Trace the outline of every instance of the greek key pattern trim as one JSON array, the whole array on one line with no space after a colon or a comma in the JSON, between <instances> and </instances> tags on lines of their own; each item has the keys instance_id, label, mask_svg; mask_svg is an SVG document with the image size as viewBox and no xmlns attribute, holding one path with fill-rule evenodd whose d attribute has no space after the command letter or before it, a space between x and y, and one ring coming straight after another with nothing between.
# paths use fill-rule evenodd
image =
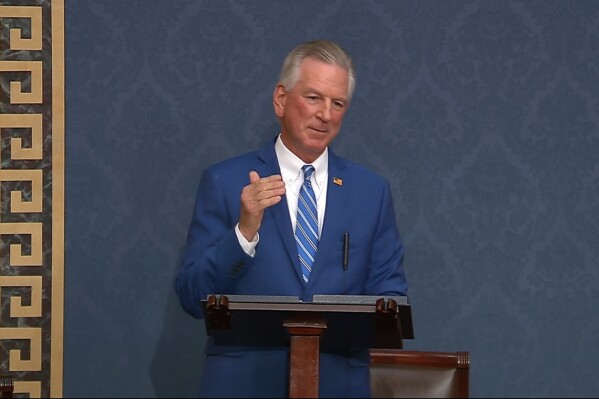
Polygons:
<instances>
[{"instance_id":1,"label":"greek key pattern trim","mask_svg":"<svg viewBox=\"0 0 599 399\"><path fill-rule=\"evenodd\" d=\"M0 372L13 375L15 393L36 397L62 397L63 356L64 284L64 33L64 0L11 0L0 4L0 138L1 142L0 169Z\"/></svg>"}]
</instances>

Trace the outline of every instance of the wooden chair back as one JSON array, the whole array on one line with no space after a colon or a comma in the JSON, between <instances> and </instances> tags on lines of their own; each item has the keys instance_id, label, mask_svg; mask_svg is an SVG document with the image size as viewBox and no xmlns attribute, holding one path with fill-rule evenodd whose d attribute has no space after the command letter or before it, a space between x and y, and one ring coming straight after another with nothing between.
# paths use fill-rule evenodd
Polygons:
<instances>
[{"instance_id":1,"label":"wooden chair back","mask_svg":"<svg viewBox=\"0 0 599 399\"><path fill-rule=\"evenodd\" d=\"M371 363L370 367L371 377L371 394L373 398L379 397L396 398L406 397L411 398L423 397L430 398L469 398L469 369L470 365L469 352L435 352L386 349L371 349Z\"/></svg>"}]
</instances>

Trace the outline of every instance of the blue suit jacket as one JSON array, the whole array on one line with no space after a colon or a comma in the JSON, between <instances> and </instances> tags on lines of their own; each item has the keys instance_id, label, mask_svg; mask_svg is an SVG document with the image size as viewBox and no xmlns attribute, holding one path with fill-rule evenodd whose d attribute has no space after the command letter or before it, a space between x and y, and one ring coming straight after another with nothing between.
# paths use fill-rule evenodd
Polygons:
<instances>
[{"instance_id":1,"label":"blue suit jacket","mask_svg":"<svg viewBox=\"0 0 599 399\"><path fill-rule=\"evenodd\" d=\"M188 313L197 318L203 318L201 302L208 294L269 295L291 295L308 302L316 294L365 295L395 296L406 295L408 286L403 267L403 246L398 232L389 183L382 177L351 161L338 157L329 149L329 179L323 228L313 269L307 286L303 281L285 195L281 202L265 210L259 233L260 240L253 258L247 255L240 246L234 228L240 215L240 199L242 188L249 183L249 171L256 170L261 177L280 173L273 140L258 150L216 164L204 170L198 189L192 221L189 228L187 244L175 286L181 304ZM216 346L208 339L201 392L205 396L284 397L288 395L288 348L236 348ZM348 397L369 397L369 358L367 348L354 348L346 353L321 353L319 396ZM343 268L343 233L350 234L349 263L347 270Z\"/></svg>"}]
</instances>

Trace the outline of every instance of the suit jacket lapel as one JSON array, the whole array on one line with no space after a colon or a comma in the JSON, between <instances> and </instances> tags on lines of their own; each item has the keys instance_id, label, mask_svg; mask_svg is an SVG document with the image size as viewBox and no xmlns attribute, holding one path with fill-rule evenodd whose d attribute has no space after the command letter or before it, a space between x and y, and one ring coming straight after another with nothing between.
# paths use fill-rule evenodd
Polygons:
<instances>
[{"instance_id":1,"label":"suit jacket lapel","mask_svg":"<svg viewBox=\"0 0 599 399\"><path fill-rule=\"evenodd\" d=\"M297 248L289 215L289 211L286 194L284 195L281 202L266 209L265 212L269 212L274 220L290 260L296 272L298 279L302 280L302 274L297 252ZM274 147L274 141L260 148L258 156L265 163L260 167L256 169L260 176L268 176L274 174L280 174L280 168Z\"/></svg>"},{"instance_id":2,"label":"suit jacket lapel","mask_svg":"<svg viewBox=\"0 0 599 399\"><path fill-rule=\"evenodd\" d=\"M336 157L329 147L329 155L328 180L325 216L322 233L319 242L318 250L313 268L308 284L308 288L314 284L320 271L324 267L331 267L325 264L328 254L331 249L336 250L335 246L340 243L344 233L341 229L341 223L344 216L347 193L342 184L343 180L350 178L344 174L346 166L342 158ZM341 267L341 265L332 265L337 266Z\"/></svg>"}]
</instances>

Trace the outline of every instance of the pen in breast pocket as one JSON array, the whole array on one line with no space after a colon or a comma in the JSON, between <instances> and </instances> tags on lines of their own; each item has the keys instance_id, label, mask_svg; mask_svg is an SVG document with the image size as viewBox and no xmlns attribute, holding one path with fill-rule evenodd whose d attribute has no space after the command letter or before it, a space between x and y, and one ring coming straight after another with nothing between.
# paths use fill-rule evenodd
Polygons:
<instances>
[{"instance_id":1,"label":"pen in breast pocket","mask_svg":"<svg viewBox=\"0 0 599 399\"><path fill-rule=\"evenodd\" d=\"M343 270L347 272L349 260L349 233L344 233L343 242Z\"/></svg>"}]
</instances>

